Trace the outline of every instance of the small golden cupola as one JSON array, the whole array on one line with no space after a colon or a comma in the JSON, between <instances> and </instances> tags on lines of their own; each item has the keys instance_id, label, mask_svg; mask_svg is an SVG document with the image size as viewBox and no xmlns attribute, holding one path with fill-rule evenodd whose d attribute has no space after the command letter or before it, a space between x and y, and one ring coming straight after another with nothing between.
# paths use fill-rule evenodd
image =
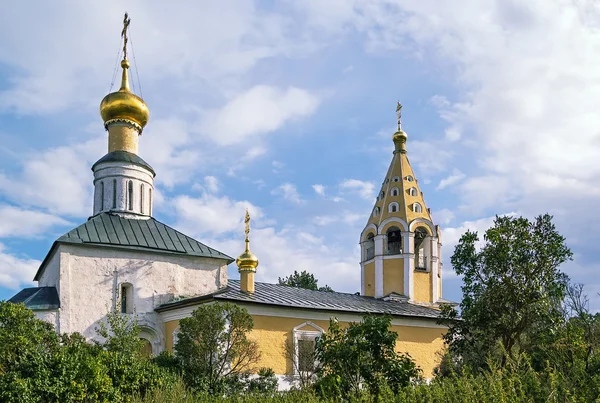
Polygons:
<instances>
[{"instance_id":1,"label":"small golden cupola","mask_svg":"<svg viewBox=\"0 0 600 403\"><path fill-rule=\"evenodd\" d=\"M398 102L396 107L397 117L397 130L392 137L394 145L393 157L360 240L361 247L362 295L380 298L397 298L427 305L434 305L441 297L441 244L439 227L434 225L419 185L407 155L406 143L408 136L401 128L401 115L402 105Z\"/></svg>"},{"instance_id":2,"label":"small golden cupola","mask_svg":"<svg viewBox=\"0 0 600 403\"><path fill-rule=\"evenodd\" d=\"M253 293L255 288L254 285L254 277L259 261L257 257L251 252L249 246L250 216L247 208L244 223L245 221L245 251L235 260L240 274L240 288L242 292Z\"/></svg>"},{"instance_id":3,"label":"small golden cupola","mask_svg":"<svg viewBox=\"0 0 600 403\"><path fill-rule=\"evenodd\" d=\"M138 148L138 137L147 123L149 118L149 111L148 107L142 98L131 92L129 85L128 71L130 64L127 58L127 44L128 40L127 33L130 22L127 12L125 15L121 35L123 39L123 60L121 61L122 75L121 85L120 89L105 96L100 105L100 113L104 122L105 128L109 133L109 152L118 151L125 151L137 154Z\"/></svg>"}]
</instances>

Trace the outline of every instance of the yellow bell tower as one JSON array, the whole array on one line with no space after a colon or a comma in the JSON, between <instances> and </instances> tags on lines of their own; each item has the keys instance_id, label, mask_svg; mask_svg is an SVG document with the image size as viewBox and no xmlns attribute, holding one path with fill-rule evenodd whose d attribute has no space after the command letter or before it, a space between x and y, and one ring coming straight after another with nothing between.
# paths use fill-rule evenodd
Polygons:
<instances>
[{"instance_id":1,"label":"yellow bell tower","mask_svg":"<svg viewBox=\"0 0 600 403\"><path fill-rule=\"evenodd\" d=\"M441 267L441 232L439 226L434 225L407 156L406 146L407 134L401 129L401 113L402 105L398 102L396 111L398 118L398 130L393 134L394 150L392 160L370 216L360 238L361 250L361 294L378 298L403 299L423 305L435 305L441 297L442 290Z\"/></svg>"}]
</instances>

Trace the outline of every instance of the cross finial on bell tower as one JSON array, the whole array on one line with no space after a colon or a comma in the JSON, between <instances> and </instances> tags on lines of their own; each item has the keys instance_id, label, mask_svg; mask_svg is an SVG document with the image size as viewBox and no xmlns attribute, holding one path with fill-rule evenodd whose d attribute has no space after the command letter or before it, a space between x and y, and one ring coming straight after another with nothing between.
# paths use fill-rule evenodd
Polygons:
<instances>
[{"instance_id":1,"label":"cross finial on bell tower","mask_svg":"<svg viewBox=\"0 0 600 403\"><path fill-rule=\"evenodd\" d=\"M398 100L397 105L396 111L397 113L397 121L398 131L401 131L401 112L402 106L400 102Z\"/></svg>"}]
</instances>

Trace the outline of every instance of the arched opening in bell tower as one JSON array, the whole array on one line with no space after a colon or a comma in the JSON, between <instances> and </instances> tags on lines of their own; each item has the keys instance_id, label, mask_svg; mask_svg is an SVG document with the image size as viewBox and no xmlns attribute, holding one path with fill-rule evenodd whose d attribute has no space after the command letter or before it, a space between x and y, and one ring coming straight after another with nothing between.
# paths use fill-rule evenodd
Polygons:
<instances>
[{"instance_id":1,"label":"arched opening in bell tower","mask_svg":"<svg viewBox=\"0 0 600 403\"><path fill-rule=\"evenodd\" d=\"M386 255L397 255L402 253L402 241L401 232L398 227L393 226L388 229L387 234L387 246Z\"/></svg>"},{"instance_id":2,"label":"arched opening in bell tower","mask_svg":"<svg viewBox=\"0 0 600 403\"><path fill-rule=\"evenodd\" d=\"M430 252L428 246L428 242L426 242L429 236L428 230L423 227L419 227L415 229L414 243L415 265L415 270L422 271L427 271L428 269L427 264L428 256Z\"/></svg>"},{"instance_id":3,"label":"arched opening in bell tower","mask_svg":"<svg viewBox=\"0 0 600 403\"><path fill-rule=\"evenodd\" d=\"M368 235L364 245L365 249L365 259L362 260L369 260L374 258L375 247L374 240L374 235L375 234L372 233L368 234Z\"/></svg>"}]
</instances>

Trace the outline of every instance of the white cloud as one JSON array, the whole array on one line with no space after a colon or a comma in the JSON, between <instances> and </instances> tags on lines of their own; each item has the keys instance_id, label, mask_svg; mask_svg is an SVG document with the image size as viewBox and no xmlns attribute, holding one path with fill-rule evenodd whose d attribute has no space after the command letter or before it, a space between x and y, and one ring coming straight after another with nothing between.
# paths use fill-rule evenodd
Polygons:
<instances>
[{"instance_id":1,"label":"white cloud","mask_svg":"<svg viewBox=\"0 0 600 403\"><path fill-rule=\"evenodd\" d=\"M312 187L315 192L316 193L321 196L324 196L325 194L325 186L320 184L316 184L312 185Z\"/></svg>"},{"instance_id":2,"label":"white cloud","mask_svg":"<svg viewBox=\"0 0 600 403\"><path fill-rule=\"evenodd\" d=\"M284 90L264 85L258 85L234 98L221 109L204 112L199 128L200 132L219 145L228 145L247 142L249 138L277 130L290 120L311 115L316 109L319 102L316 96L303 89L291 87Z\"/></svg>"},{"instance_id":3,"label":"white cloud","mask_svg":"<svg viewBox=\"0 0 600 403\"><path fill-rule=\"evenodd\" d=\"M41 262L35 259L23 258L18 257L6 252L6 247L0 243L0 286L12 289L16 289L24 285L34 285L32 280Z\"/></svg>"},{"instance_id":4,"label":"white cloud","mask_svg":"<svg viewBox=\"0 0 600 403\"><path fill-rule=\"evenodd\" d=\"M101 4L60 2L50 6L32 8L20 3L4 9L0 16L0 63L10 66L7 72L18 71L7 80L8 87L0 93L0 109L9 109L24 113L56 112L74 105L85 105L91 108L90 99L94 100L93 110L100 100L90 95L105 92L113 69L122 21L123 7L119 1L109 0ZM212 89L228 90L231 78L246 72L262 60L278 55L294 54L295 50L304 46L300 38L291 37L288 20L277 13L259 13L252 1L222 0L218 4L182 1L177 8L159 4L150 7L145 1L135 0L127 3L132 21L130 31L137 61L144 83L163 82L165 77L177 77L192 83L179 88L193 88L205 82L213 84ZM27 15L28 24L22 24L22 15ZM30 30L26 26L35 26L37 30ZM157 95L156 102L163 101Z\"/></svg>"},{"instance_id":5,"label":"white cloud","mask_svg":"<svg viewBox=\"0 0 600 403\"><path fill-rule=\"evenodd\" d=\"M276 174L281 172L281 171L285 166L285 164L279 161L274 161L272 162L273 172Z\"/></svg>"},{"instance_id":6,"label":"white cloud","mask_svg":"<svg viewBox=\"0 0 600 403\"><path fill-rule=\"evenodd\" d=\"M344 223L348 225L354 225L358 221L365 218L364 215L359 214L348 211L344 211L339 214L329 215L315 216L312 221L315 225L320 226L326 226L335 223Z\"/></svg>"},{"instance_id":7,"label":"white cloud","mask_svg":"<svg viewBox=\"0 0 600 403\"><path fill-rule=\"evenodd\" d=\"M220 186L219 182L217 178L213 176L205 176L204 179L205 186L208 191L212 193L217 193L220 187Z\"/></svg>"},{"instance_id":8,"label":"white cloud","mask_svg":"<svg viewBox=\"0 0 600 403\"><path fill-rule=\"evenodd\" d=\"M167 118L152 121L139 138L140 156L154 168L157 174L155 183L169 188L188 181L193 177L197 171L208 164L216 162L216 158L211 155L206 148L194 147L194 139L189 133L188 125L180 118Z\"/></svg>"},{"instance_id":9,"label":"white cloud","mask_svg":"<svg viewBox=\"0 0 600 403\"><path fill-rule=\"evenodd\" d=\"M217 235L229 233L238 229L243 234L243 227L242 223L245 215L245 210L247 207L252 218L253 222L260 221L263 216L262 210L251 203L247 201L235 201L225 196L220 197L209 194L204 194L196 199L185 195L180 195L171 200L170 204L174 210L177 218L175 227L179 230L187 234L206 234Z\"/></svg>"},{"instance_id":10,"label":"white cloud","mask_svg":"<svg viewBox=\"0 0 600 403\"><path fill-rule=\"evenodd\" d=\"M451 175L441 180L436 188L436 190L441 190L449 186L454 185L463 179L465 176L463 173L456 169L454 169Z\"/></svg>"},{"instance_id":11,"label":"white cloud","mask_svg":"<svg viewBox=\"0 0 600 403\"><path fill-rule=\"evenodd\" d=\"M65 225L70 223L59 217L38 211L24 209L6 205L0 205L0 237L30 237L39 235L55 225Z\"/></svg>"},{"instance_id":12,"label":"white cloud","mask_svg":"<svg viewBox=\"0 0 600 403\"><path fill-rule=\"evenodd\" d=\"M289 183L285 183L271 191L271 195L280 195L286 200L292 203L297 204L301 204L305 202L301 197L297 190L295 185Z\"/></svg>"},{"instance_id":13,"label":"white cloud","mask_svg":"<svg viewBox=\"0 0 600 403\"><path fill-rule=\"evenodd\" d=\"M452 211L446 208L440 210L432 212L433 220L437 225L444 226L448 224L454 219L455 215Z\"/></svg>"},{"instance_id":14,"label":"white cloud","mask_svg":"<svg viewBox=\"0 0 600 403\"><path fill-rule=\"evenodd\" d=\"M348 190L356 192L363 198L367 200L372 200L374 197L374 185L372 182L359 180L355 179L346 179L340 183L339 187L344 190Z\"/></svg>"},{"instance_id":15,"label":"white cloud","mask_svg":"<svg viewBox=\"0 0 600 403\"><path fill-rule=\"evenodd\" d=\"M52 213L76 216L84 216L92 214L92 176L90 172L90 167L94 160L102 156L97 152L106 148L105 139L99 138L80 144L69 146L55 147L42 152L31 152L27 155L22 156L21 172L14 174L0 172L0 191L11 200L25 206L33 206L47 209Z\"/></svg>"}]
</instances>

